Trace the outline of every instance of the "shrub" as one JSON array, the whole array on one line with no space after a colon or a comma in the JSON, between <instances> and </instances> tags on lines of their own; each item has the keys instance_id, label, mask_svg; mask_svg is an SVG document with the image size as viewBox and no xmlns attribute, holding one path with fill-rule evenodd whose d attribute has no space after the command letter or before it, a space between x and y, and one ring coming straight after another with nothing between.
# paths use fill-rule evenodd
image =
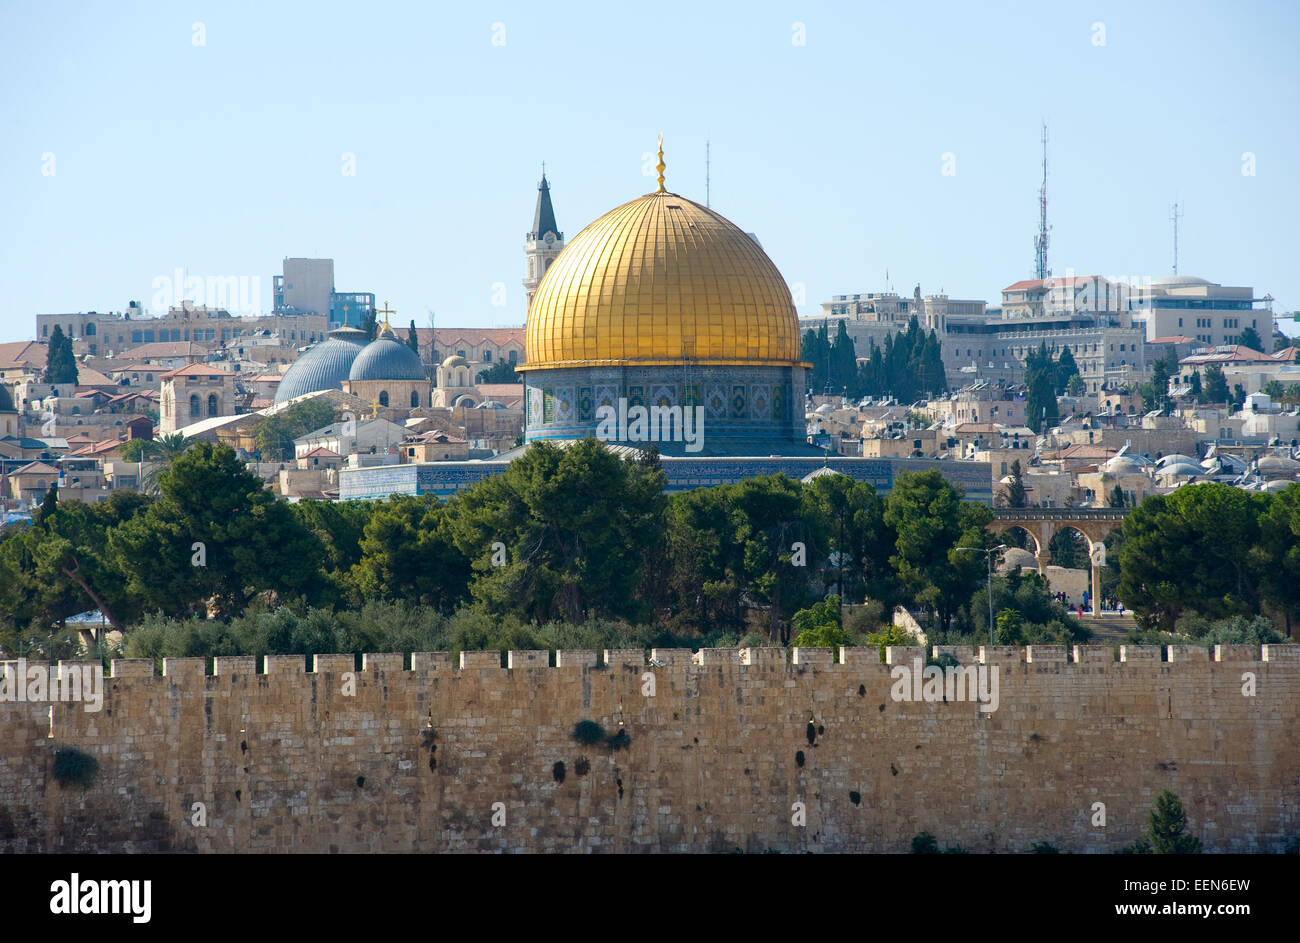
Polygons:
<instances>
[{"instance_id":1,"label":"shrub","mask_svg":"<svg viewBox=\"0 0 1300 943\"><path fill-rule=\"evenodd\" d=\"M573 738L581 744L589 746L596 744L605 739L605 733L600 724L590 720L583 720L575 724L572 734Z\"/></svg>"},{"instance_id":2,"label":"shrub","mask_svg":"<svg viewBox=\"0 0 1300 943\"><path fill-rule=\"evenodd\" d=\"M75 785L85 789L91 785L99 769L99 763L95 757L75 748L68 747L56 751L52 771L54 777L61 787Z\"/></svg>"},{"instance_id":3,"label":"shrub","mask_svg":"<svg viewBox=\"0 0 1300 943\"><path fill-rule=\"evenodd\" d=\"M939 854L937 841L934 836L927 832L922 832L913 838L911 850L911 854Z\"/></svg>"}]
</instances>

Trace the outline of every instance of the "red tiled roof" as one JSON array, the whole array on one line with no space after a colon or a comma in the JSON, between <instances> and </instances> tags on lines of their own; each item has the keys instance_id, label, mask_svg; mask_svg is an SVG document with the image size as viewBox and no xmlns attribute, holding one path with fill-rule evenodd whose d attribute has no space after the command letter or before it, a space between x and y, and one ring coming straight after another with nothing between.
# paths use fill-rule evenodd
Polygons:
<instances>
[{"instance_id":1,"label":"red tiled roof","mask_svg":"<svg viewBox=\"0 0 1300 943\"><path fill-rule=\"evenodd\" d=\"M522 325L518 327L485 329L481 328L417 328L417 338L420 346L427 346L436 332L435 346L441 349L448 349L459 343L475 346L485 343L502 345L513 342L520 345L524 345L525 329Z\"/></svg>"},{"instance_id":2,"label":"red tiled roof","mask_svg":"<svg viewBox=\"0 0 1300 943\"><path fill-rule=\"evenodd\" d=\"M201 357L208 353L207 349L192 342L152 342L139 345L123 352L122 358L145 360L152 358L169 358L181 356Z\"/></svg>"},{"instance_id":3,"label":"red tiled roof","mask_svg":"<svg viewBox=\"0 0 1300 943\"><path fill-rule=\"evenodd\" d=\"M22 474L58 474L58 469L39 461L34 461L15 470L9 473L10 477Z\"/></svg>"},{"instance_id":4,"label":"red tiled roof","mask_svg":"<svg viewBox=\"0 0 1300 943\"><path fill-rule=\"evenodd\" d=\"M1194 353L1180 360L1179 364L1191 364L1261 362L1279 362L1275 356L1263 353L1242 345L1226 345L1205 351Z\"/></svg>"},{"instance_id":5,"label":"red tiled roof","mask_svg":"<svg viewBox=\"0 0 1300 943\"><path fill-rule=\"evenodd\" d=\"M232 372L219 367L215 367L208 364L194 363L186 366L168 371L162 374L163 379L185 376L234 376Z\"/></svg>"},{"instance_id":6,"label":"red tiled roof","mask_svg":"<svg viewBox=\"0 0 1300 943\"><path fill-rule=\"evenodd\" d=\"M317 446L298 457L303 458L310 457L341 458L340 454L324 446Z\"/></svg>"},{"instance_id":7,"label":"red tiled roof","mask_svg":"<svg viewBox=\"0 0 1300 943\"><path fill-rule=\"evenodd\" d=\"M9 365L16 366L24 364L43 367L46 363L48 350L47 345L33 341L12 342L0 343L0 365Z\"/></svg>"},{"instance_id":8,"label":"red tiled roof","mask_svg":"<svg viewBox=\"0 0 1300 943\"><path fill-rule=\"evenodd\" d=\"M517 384L477 384L476 389L485 396L498 400L511 397L518 398L523 396L524 392L523 383Z\"/></svg>"},{"instance_id":9,"label":"red tiled roof","mask_svg":"<svg viewBox=\"0 0 1300 943\"><path fill-rule=\"evenodd\" d=\"M1151 344L1171 344L1193 343L1195 342L1193 338L1181 335L1175 335L1155 339L1146 343Z\"/></svg>"}]
</instances>

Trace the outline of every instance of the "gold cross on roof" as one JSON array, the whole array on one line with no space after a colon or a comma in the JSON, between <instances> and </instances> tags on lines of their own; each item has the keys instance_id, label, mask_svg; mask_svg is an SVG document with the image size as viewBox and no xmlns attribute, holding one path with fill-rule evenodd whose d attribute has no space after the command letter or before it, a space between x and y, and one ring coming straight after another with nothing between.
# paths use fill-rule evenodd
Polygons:
<instances>
[{"instance_id":1,"label":"gold cross on roof","mask_svg":"<svg viewBox=\"0 0 1300 943\"><path fill-rule=\"evenodd\" d=\"M384 325L384 330L391 330L388 316L397 312L389 308L389 304L386 300L382 309L377 309L375 314L383 314L385 318Z\"/></svg>"}]
</instances>

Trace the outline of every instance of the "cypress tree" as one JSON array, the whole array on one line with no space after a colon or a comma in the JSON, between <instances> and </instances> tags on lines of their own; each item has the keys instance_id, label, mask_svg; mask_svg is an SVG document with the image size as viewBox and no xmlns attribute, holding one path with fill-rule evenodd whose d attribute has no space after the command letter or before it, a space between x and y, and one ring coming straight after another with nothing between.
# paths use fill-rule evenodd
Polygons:
<instances>
[{"instance_id":1,"label":"cypress tree","mask_svg":"<svg viewBox=\"0 0 1300 943\"><path fill-rule=\"evenodd\" d=\"M43 382L53 384L76 384L78 380L78 370L72 347L71 339L66 336L59 325L55 325L49 340L46 365L43 375Z\"/></svg>"}]
</instances>

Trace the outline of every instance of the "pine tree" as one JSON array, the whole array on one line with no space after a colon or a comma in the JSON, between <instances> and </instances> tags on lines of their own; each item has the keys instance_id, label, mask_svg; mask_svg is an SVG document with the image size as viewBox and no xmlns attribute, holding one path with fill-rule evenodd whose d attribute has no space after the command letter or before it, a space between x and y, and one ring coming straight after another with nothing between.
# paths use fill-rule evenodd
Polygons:
<instances>
[{"instance_id":1,"label":"pine tree","mask_svg":"<svg viewBox=\"0 0 1300 943\"><path fill-rule=\"evenodd\" d=\"M1186 815L1177 796L1169 790L1165 790L1157 797L1155 806L1150 815L1150 824L1147 838L1153 854L1199 854L1202 850L1201 841L1193 835L1183 834L1187 824Z\"/></svg>"},{"instance_id":2,"label":"pine tree","mask_svg":"<svg viewBox=\"0 0 1300 943\"><path fill-rule=\"evenodd\" d=\"M924 387L923 392L938 394L946 393L948 389L948 384L942 357L941 347L936 334L932 328L926 341L923 362L923 373Z\"/></svg>"},{"instance_id":3,"label":"pine tree","mask_svg":"<svg viewBox=\"0 0 1300 943\"><path fill-rule=\"evenodd\" d=\"M52 482L43 500L36 523L44 528L48 528L51 516L57 511L58 501L58 487L57 482Z\"/></svg>"},{"instance_id":4,"label":"pine tree","mask_svg":"<svg viewBox=\"0 0 1300 943\"><path fill-rule=\"evenodd\" d=\"M1125 496L1120 485L1116 484L1108 496L1108 506L1111 508L1124 508L1126 504Z\"/></svg>"},{"instance_id":5,"label":"pine tree","mask_svg":"<svg viewBox=\"0 0 1300 943\"><path fill-rule=\"evenodd\" d=\"M1055 369L1056 393L1059 395L1067 391L1071 377L1079 374L1078 366L1069 347L1063 347Z\"/></svg>"},{"instance_id":6,"label":"pine tree","mask_svg":"<svg viewBox=\"0 0 1300 943\"><path fill-rule=\"evenodd\" d=\"M1040 355L1033 358L1034 366L1027 371L1028 395L1026 405L1026 417L1028 425L1038 434L1043 434L1048 429L1058 424L1060 420L1059 407L1054 390L1053 375L1053 366L1050 356L1044 347Z\"/></svg>"},{"instance_id":7,"label":"pine tree","mask_svg":"<svg viewBox=\"0 0 1300 943\"><path fill-rule=\"evenodd\" d=\"M1204 368L1203 391L1202 401L1209 403L1228 403L1230 399L1229 389L1221 367L1216 364L1210 364Z\"/></svg>"},{"instance_id":8,"label":"pine tree","mask_svg":"<svg viewBox=\"0 0 1300 943\"><path fill-rule=\"evenodd\" d=\"M1199 404L1202 400L1203 392L1200 371L1193 370L1190 380L1190 395L1193 401Z\"/></svg>"},{"instance_id":9,"label":"pine tree","mask_svg":"<svg viewBox=\"0 0 1300 943\"><path fill-rule=\"evenodd\" d=\"M408 328L407 345L410 349L418 355L419 351L418 335L416 329L415 321L412 319Z\"/></svg>"},{"instance_id":10,"label":"pine tree","mask_svg":"<svg viewBox=\"0 0 1300 943\"><path fill-rule=\"evenodd\" d=\"M1263 352L1263 342L1256 330L1252 327L1245 327L1237 340L1239 345L1261 352Z\"/></svg>"},{"instance_id":11,"label":"pine tree","mask_svg":"<svg viewBox=\"0 0 1300 943\"><path fill-rule=\"evenodd\" d=\"M831 375L830 380L833 392L846 391L852 394L856 388L856 356L854 342L848 334L845 323L842 319L838 324L837 334L830 350Z\"/></svg>"},{"instance_id":12,"label":"pine tree","mask_svg":"<svg viewBox=\"0 0 1300 943\"><path fill-rule=\"evenodd\" d=\"M47 353L47 361L43 376L43 382L51 384L76 384L78 380L78 368L72 348L71 339L66 336L59 325L55 326L50 336Z\"/></svg>"},{"instance_id":13,"label":"pine tree","mask_svg":"<svg viewBox=\"0 0 1300 943\"><path fill-rule=\"evenodd\" d=\"M1011 481L1007 489L1007 506L1013 508L1023 508L1027 506L1027 491L1023 479L1023 473L1020 461L1016 459L1011 466L1010 473Z\"/></svg>"},{"instance_id":14,"label":"pine tree","mask_svg":"<svg viewBox=\"0 0 1300 943\"><path fill-rule=\"evenodd\" d=\"M366 312L360 328L366 332L367 342L372 341L376 338L378 330L377 323L377 317L374 311L372 310Z\"/></svg>"}]
</instances>

